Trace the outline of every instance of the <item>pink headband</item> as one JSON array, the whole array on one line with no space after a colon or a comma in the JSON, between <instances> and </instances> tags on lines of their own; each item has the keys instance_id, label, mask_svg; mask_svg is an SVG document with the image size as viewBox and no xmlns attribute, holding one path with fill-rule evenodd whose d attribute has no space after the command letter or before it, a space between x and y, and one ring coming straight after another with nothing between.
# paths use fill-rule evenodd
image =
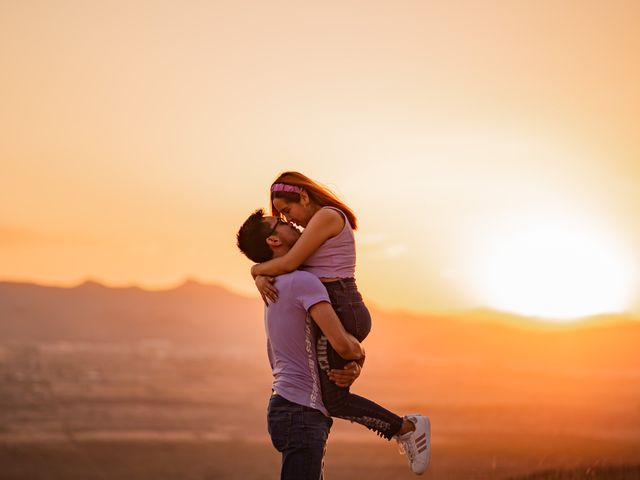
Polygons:
<instances>
[{"instance_id":1,"label":"pink headband","mask_svg":"<svg viewBox=\"0 0 640 480\"><path fill-rule=\"evenodd\" d=\"M281 183L276 183L271 186L271 192L284 191L284 192L297 193L299 194L303 192L302 188L297 186Z\"/></svg>"}]
</instances>

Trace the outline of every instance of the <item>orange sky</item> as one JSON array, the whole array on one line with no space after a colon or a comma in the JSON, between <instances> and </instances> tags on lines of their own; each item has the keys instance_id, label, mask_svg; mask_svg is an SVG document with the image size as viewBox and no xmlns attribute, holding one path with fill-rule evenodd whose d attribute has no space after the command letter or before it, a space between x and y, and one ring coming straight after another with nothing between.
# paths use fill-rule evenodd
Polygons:
<instances>
[{"instance_id":1,"label":"orange sky","mask_svg":"<svg viewBox=\"0 0 640 480\"><path fill-rule=\"evenodd\" d=\"M536 246L513 243L542 237L556 228L567 234L555 257L537 273L557 279L556 260L575 253L576 280L593 276L592 291L619 284L620 296L599 308L640 310L637 293L640 259L640 135L640 5L636 2L496 2L123 2L23 1L0 3L0 198L0 278L68 285L90 277L115 285L136 283L152 288L172 285L189 276L252 294L248 261L236 252L233 239L237 227L254 208L266 205L268 184L283 169L297 169L331 186L353 207L360 217L358 280L364 295L374 304L417 310L440 310L492 303L485 288L505 254L528 257ZM589 290L572 290L575 278L559 275L566 280L555 289L566 297L592 296ZM579 239L598 237L591 250L578 247ZM539 288L514 281L520 292ZM609 264L601 268L599 261L613 251ZM506 296L503 277L494 288Z\"/></svg>"}]
</instances>

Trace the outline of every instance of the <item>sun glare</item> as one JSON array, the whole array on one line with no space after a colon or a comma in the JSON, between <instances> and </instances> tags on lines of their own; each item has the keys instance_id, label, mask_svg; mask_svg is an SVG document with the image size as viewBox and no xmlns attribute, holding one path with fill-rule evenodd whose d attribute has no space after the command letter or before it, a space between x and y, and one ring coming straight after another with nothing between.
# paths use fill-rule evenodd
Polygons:
<instances>
[{"instance_id":1,"label":"sun glare","mask_svg":"<svg viewBox=\"0 0 640 480\"><path fill-rule=\"evenodd\" d=\"M547 220L501 229L501 233L492 235L481 253L483 259L477 264L476 287L481 301L490 307L505 311L557 321L568 321L591 315L623 311L629 304L632 291L632 277L631 262L621 246L599 230L578 225L573 220L551 221Z\"/></svg>"}]
</instances>

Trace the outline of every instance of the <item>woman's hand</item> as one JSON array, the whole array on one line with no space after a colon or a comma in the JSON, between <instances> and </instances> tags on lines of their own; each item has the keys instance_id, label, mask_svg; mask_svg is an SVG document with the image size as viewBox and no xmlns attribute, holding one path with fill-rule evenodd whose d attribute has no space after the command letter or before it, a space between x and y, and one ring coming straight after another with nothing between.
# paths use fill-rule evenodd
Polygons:
<instances>
[{"instance_id":1,"label":"woman's hand","mask_svg":"<svg viewBox=\"0 0 640 480\"><path fill-rule=\"evenodd\" d=\"M358 363L354 362L350 362L342 369L333 369L329 371L329 379L333 381L338 387L349 387L359 376L361 372L361 367Z\"/></svg>"},{"instance_id":2,"label":"woman's hand","mask_svg":"<svg viewBox=\"0 0 640 480\"><path fill-rule=\"evenodd\" d=\"M270 305L269 304L269 300L272 304L277 301L278 295L278 291L274 285L275 277L259 275L254 280L257 288L266 306Z\"/></svg>"}]
</instances>

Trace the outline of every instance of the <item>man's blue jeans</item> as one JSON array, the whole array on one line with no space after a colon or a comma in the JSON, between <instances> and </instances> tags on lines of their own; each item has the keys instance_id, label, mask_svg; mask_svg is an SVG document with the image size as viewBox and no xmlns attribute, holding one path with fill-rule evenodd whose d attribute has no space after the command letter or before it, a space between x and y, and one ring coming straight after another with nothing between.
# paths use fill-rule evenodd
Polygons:
<instances>
[{"instance_id":1,"label":"man's blue jeans","mask_svg":"<svg viewBox=\"0 0 640 480\"><path fill-rule=\"evenodd\" d=\"M274 446L282 455L281 480L319 480L323 478L324 455L329 432L333 421L318 410L291 402L274 393L269 401L268 414L268 430Z\"/></svg>"}]
</instances>

